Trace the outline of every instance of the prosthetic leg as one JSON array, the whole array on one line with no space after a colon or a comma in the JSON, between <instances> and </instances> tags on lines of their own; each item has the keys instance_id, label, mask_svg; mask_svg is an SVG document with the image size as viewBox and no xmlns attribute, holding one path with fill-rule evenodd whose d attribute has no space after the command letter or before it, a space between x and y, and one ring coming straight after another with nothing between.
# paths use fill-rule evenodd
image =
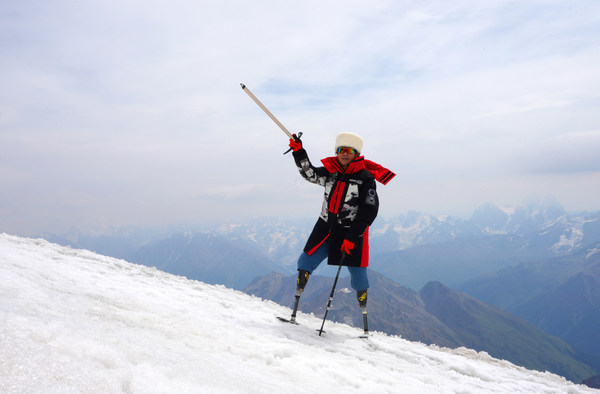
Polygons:
<instances>
[{"instance_id":1,"label":"prosthetic leg","mask_svg":"<svg viewBox=\"0 0 600 394\"><path fill-rule=\"evenodd\" d=\"M293 311L289 320L282 317L278 317L279 320L287 322L294 324L298 324L296 320L297 311L300 297L307 283L310 273L307 271L301 269L297 271L299 271L295 296L295 300L294 304Z\"/></svg>"},{"instance_id":2,"label":"prosthetic leg","mask_svg":"<svg viewBox=\"0 0 600 394\"><path fill-rule=\"evenodd\" d=\"M364 334L361 338L367 338L369 334L367 316L367 290L359 290L361 291L357 291L357 299L360 307L362 311L364 330Z\"/></svg>"}]
</instances>

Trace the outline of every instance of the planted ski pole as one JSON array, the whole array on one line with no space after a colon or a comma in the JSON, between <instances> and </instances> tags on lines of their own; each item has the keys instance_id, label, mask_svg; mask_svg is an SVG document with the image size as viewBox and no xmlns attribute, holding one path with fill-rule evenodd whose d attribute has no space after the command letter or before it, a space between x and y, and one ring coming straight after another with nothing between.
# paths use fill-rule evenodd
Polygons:
<instances>
[{"instance_id":1,"label":"planted ski pole","mask_svg":"<svg viewBox=\"0 0 600 394\"><path fill-rule=\"evenodd\" d=\"M324 315L321 327L318 331L319 331L319 336L321 336L321 334L325 332L323 329L326 319L328 312L331 308L331 306L335 290L339 276L345 256L345 253L343 253L341 258L331 292L329 298L326 309Z\"/></svg>"},{"instance_id":2,"label":"planted ski pole","mask_svg":"<svg viewBox=\"0 0 600 394\"><path fill-rule=\"evenodd\" d=\"M302 134L301 131L298 135L290 133L284 125L279 121L249 89L242 83L240 83L241 87L256 104L273 120L290 139L299 140ZM289 153L290 149L283 154Z\"/></svg>"}]
</instances>

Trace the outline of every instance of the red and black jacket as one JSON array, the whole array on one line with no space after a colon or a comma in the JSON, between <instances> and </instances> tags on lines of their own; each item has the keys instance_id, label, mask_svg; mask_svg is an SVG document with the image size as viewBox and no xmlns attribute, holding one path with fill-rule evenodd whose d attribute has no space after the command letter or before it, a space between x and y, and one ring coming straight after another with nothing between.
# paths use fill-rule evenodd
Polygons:
<instances>
[{"instance_id":1,"label":"red and black jacket","mask_svg":"<svg viewBox=\"0 0 600 394\"><path fill-rule=\"evenodd\" d=\"M379 204L374 175L372 171L367 170L366 166L373 163L365 160L362 156L351 162L345 172L335 157L329 157L322 160L324 167L314 167L311 163L305 150L301 149L292 153L300 173L309 182L321 185L325 188L324 197L321 214L310 235L304 249L307 254L312 254L325 240L329 240L328 265L339 265L341 260L341 244L345 238L355 244L355 248L344 258L343 265L361 267L368 267L369 255L368 229L377 216ZM385 183L396 175L384 169L383 174L388 178Z\"/></svg>"}]
</instances>

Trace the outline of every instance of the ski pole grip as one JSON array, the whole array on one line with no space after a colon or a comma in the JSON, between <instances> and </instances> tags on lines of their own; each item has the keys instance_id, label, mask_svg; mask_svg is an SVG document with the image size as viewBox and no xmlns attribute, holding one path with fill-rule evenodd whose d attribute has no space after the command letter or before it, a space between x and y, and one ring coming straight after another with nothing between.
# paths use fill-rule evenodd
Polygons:
<instances>
[{"instance_id":1,"label":"ski pole grip","mask_svg":"<svg viewBox=\"0 0 600 394\"><path fill-rule=\"evenodd\" d=\"M296 141L301 141L300 139L303 133L301 132L299 132L298 135L294 134L292 135L292 139L294 139ZM283 153L284 155L292 151L292 150L291 146L288 150Z\"/></svg>"}]
</instances>

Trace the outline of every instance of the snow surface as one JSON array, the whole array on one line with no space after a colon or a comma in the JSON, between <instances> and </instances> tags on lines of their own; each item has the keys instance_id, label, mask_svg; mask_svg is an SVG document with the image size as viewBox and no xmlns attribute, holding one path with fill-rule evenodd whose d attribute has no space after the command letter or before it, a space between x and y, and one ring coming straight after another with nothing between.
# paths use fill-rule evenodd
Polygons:
<instances>
[{"instance_id":1,"label":"snow surface","mask_svg":"<svg viewBox=\"0 0 600 394\"><path fill-rule=\"evenodd\" d=\"M599 391L572 383L555 374L531 371L465 348L451 350L407 341L399 337L376 333L369 339L359 339L360 329L327 321L324 336L319 337L315 330L321 323L321 316L299 314L299 326L279 322L275 316L291 314L288 308L219 286L205 284L83 250L76 250L37 240L0 234L0 393L116 393L257 393L264 392L449 393L591 393Z\"/></svg>"}]
</instances>

